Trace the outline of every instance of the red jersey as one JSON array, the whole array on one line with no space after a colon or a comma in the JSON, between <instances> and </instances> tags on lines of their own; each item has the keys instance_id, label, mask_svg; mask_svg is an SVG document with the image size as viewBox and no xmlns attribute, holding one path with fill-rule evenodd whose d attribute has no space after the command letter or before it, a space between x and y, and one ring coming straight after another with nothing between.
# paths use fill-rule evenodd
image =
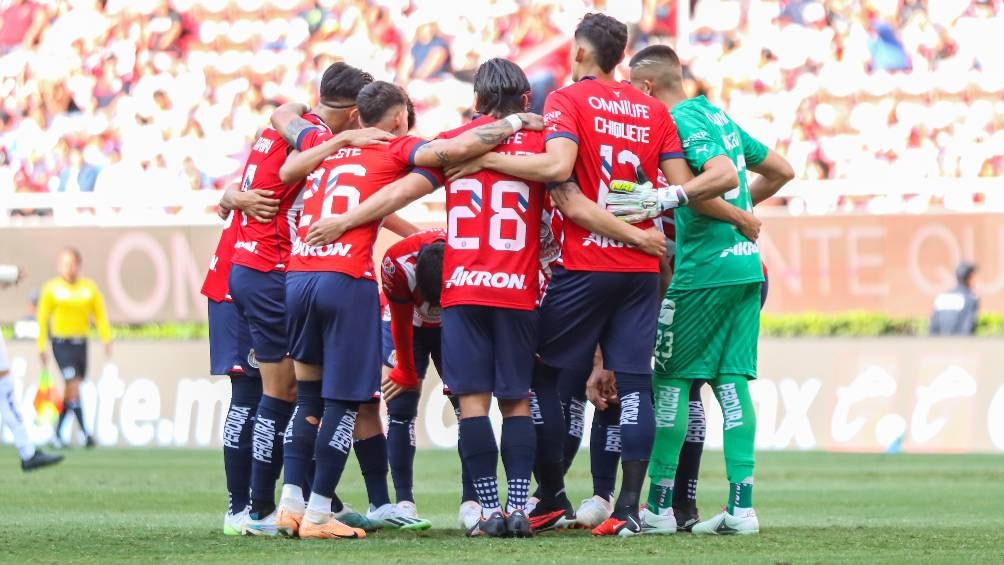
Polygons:
<instances>
[{"instance_id":1,"label":"red jersey","mask_svg":"<svg viewBox=\"0 0 1004 565\"><path fill-rule=\"evenodd\" d=\"M544 183L529 182L489 170L482 170L476 174L447 183L446 204L448 219L448 233L443 270L445 282L441 299L442 307L458 305L479 305L526 310L533 310L539 293L540 247L540 228L544 195ZM492 151L514 155L538 154L544 151L544 134L536 131L520 131L509 137ZM494 120L486 115L458 128L443 133L438 137L447 139Z\"/></svg>"},{"instance_id":2,"label":"red jersey","mask_svg":"<svg viewBox=\"0 0 1004 565\"><path fill-rule=\"evenodd\" d=\"M387 250L382 261L382 273L381 280L383 292L389 302L408 304L414 307L413 322L414 327L439 327L441 322L441 307L429 305L422 296L417 287L416 272L417 257L422 248L434 242L446 240L446 232L442 229L431 229L418 232L397 242Z\"/></svg>"},{"instance_id":3,"label":"red jersey","mask_svg":"<svg viewBox=\"0 0 1004 565\"><path fill-rule=\"evenodd\" d=\"M279 201L279 210L275 217L267 223L262 223L241 214L238 224L233 263L264 272L275 270L285 271L288 266L292 239L295 235L295 228L300 211L299 198L303 185L303 181L288 185L284 184L279 177L279 171L291 149L277 131L271 128L265 128L253 145L242 176L241 190L246 191L254 189L271 190ZM327 130L322 120L316 114L307 113L303 118Z\"/></svg>"},{"instance_id":4,"label":"red jersey","mask_svg":"<svg viewBox=\"0 0 1004 565\"><path fill-rule=\"evenodd\" d=\"M231 261L234 251L234 247L237 237L237 222L233 221L239 212L233 211L227 216L218 245L211 259L209 268L200 293L216 302L231 301L228 281L231 268Z\"/></svg>"},{"instance_id":5,"label":"red jersey","mask_svg":"<svg viewBox=\"0 0 1004 565\"><path fill-rule=\"evenodd\" d=\"M586 198L603 205L612 180L636 180L635 168L639 164L649 178L655 178L662 160L685 157L673 120L659 101L626 84L587 78L553 92L547 98L544 106L547 140L563 136L578 143L578 153L572 174ZM562 256L567 269L615 272L659 272L659 260L623 243L590 232L567 220L564 224ZM643 230L654 226L650 219L635 225Z\"/></svg>"},{"instance_id":6,"label":"red jersey","mask_svg":"<svg viewBox=\"0 0 1004 565\"><path fill-rule=\"evenodd\" d=\"M385 186L406 175L412 168L414 153L426 141L412 136L403 136L395 139L388 144L363 147L345 147L328 157L307 178L303 193L303 209L293 243L289 271L339 272L355 278L374 279L373 250L381 222L374 221L349 230L337 240L321 246L309 246L304 240L310 228L317 220L332 215L343 214L357 206ZM316 128L303 133L298 143L298 150L309 149L332 137L330 133Z\"/></svg>"}]
</instances>

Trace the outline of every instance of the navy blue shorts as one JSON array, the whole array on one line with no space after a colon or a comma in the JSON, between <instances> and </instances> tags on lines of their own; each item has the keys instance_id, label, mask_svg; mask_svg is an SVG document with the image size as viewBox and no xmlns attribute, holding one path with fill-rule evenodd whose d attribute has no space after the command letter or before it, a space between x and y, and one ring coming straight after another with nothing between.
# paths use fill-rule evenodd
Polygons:
<instances>
[{"instance_id":1,"label":"navy blue shorts","mask_svg":"<svg viewBox=\"0 0 1004 565\"><path fill-rule=\"evenodd\" d=\"M543 362L558 368L586 371L591 370L597 344L601 346L605 368L614 371L651 375L659 302L658 290L659 278L658 273L568 271L560 267L555 268L540 309L540 339L538 351Z\"/></svg>"},{"instance_id":2,"label":"navy blue shorts","mask_svg":"<svg viewBox=\"0 0 1004 565\"><path fill-rule=\"evenodd\" d=\"M229 285L233 302L249 326L252 344L258 360L264 362L279 362L289 354L289 342L286 331L285 273L277 271L262 272L239 265L232 265L229 281Z\"/></svg>"},{"instance_id":3,"label":"navy blue shorts","mask_svg":"<svg viewBox=\"0 0 1004 565\"><path fill-rule=\"evenodd\" d=\"M373 280L355 278L336 272L292 272L286 276L286 301L288 312L288 331L293 359L303 363L322 366L322 395L325 399L358 402L369 401L380 388L381 371L380 367L381 329L380 310L377 286Z\"/></svg>"},{"instance_id":4,"label":"navy blue shorts","mask_svg":"<svg viewBox=\"0 0 1004 565\"><path fill-rule=\"evenodd\" d=\"M233 302L219 302L208 300L208 321L210 348L210 375L227 375L242 373L256 377L260 376L248 326Z\"/></svg>"},{"instance_id":5,"label":"navy blue shorts","mask_svg":"<svg viewBox=\"0 0 1004 565\"><path fill-rule=\"evenodd\" d=\"M415 364L419 378L424 378L431 360L438 372L442 373L441 350L441 328L433 327L413 327L413 349ZM389 321L382 321L382 363L389 368L393 368L395 355L393 340Z\"/></svg>"},{"instance_id":6,"label":"navy blue shorts","mask_svg":"<svg viewBox=\"0 0 1004 565\"><path fill-rule=\"evenodd\" d=\"M538 320L538 312L483 306L464 305L444 308L442 316L442 336L443 380L453 395L492 393L498 399L513 400L528 398L534 367Z\"/></svg>"}]
</instances>

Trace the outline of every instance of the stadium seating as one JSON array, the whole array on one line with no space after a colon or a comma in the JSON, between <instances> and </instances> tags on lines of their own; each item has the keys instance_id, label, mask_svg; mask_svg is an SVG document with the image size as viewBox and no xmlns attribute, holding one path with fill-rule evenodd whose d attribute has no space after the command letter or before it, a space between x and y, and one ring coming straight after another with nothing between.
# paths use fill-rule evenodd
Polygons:
<instances>
[{"instance_id":1,"label":"stadium seating","mask_svg":"<svg viewBox=\"0 0 1004 565\"><path fill-rule=\"evenodd\" d=\"M340 59L407 86L419 109L419 134L430 136L461 123L472 100L470 78L479 61L498 55L523 63L539 97L568 80L566 58L569 33L585 10L597 8L634 23L632 49L667 40L680 49L694 78L692 88L722 102L746 129L788 156L801 180L841 179L843 183L794 185L788 192L786 211L909 211L946 202L925 179L990 177L1004 175L1004 60L989 48L1004 23L999 3L953 0L934 3L871 0L862 4L789 0L748 3L729 0L700 0L681 18L668 3L648 0L547 1L499 0L460 3L446 15L409 0L107 0L48 1L0 0L0 86L4 100L0 115L0 206L26 214L44 207L126 206L131 202L189 208L203 215L213 197L190 198L188 193L221 188L238 177L250 142L278 100L312 101L321 69ZM981 184L950 181L937 186L968 186L956 206L987 205ZM23 196L9 193L97 193L95 199ZM869 202L893 184L894 198ZM808 201L795 193L816 187ZM876 188L873 195L859 194L862 185Z\"/></svg>"}]
</instances>

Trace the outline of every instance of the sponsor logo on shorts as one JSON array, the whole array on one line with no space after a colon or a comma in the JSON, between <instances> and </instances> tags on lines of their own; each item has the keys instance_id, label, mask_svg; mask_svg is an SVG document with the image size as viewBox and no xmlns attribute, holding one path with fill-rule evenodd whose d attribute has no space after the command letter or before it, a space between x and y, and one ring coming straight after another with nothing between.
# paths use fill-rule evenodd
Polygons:
<instances>
[{"instance_id":1,"label":"sponsor logo on shorts","mask_svg":"<svg viewBox=\"0 0 1004 565\"><path fill-rule=\"evenodd\" d=\"M247 358L248 363L252 368L259 369L259 364L257 360L255 351L252 347L249 352Z\"/></svg>"},{"instance_id":2,"label":"sponsor logo on shorts","mask_svg":"<svg viewBox=\"0 0 1004 565\"><path fill-rule=\"evenodd\" d=\"M755 242L743 241L723 250L720 255L720 258L731 256L751 256L759 253L758 245Z\"/></svg>"},{"instance_id":3,"label":"sponsor logo on shorts","mask_svg":"<svg viewBox=\"0 0 1004 565\"><path fill-rule=\"evenodd\" d=\"M341 242L331 243L320 246L313 246L299 240L293 243L292 255L303 257L319 257L338 256L345 257L350 255L353 244L348 244Z\"/></svg>"},{"instance_id":4,"label":"sponsor logo on shorts","mask_svg":"<svg viewBox=\"0 0 1004 565\"><path fill-rule=\"evenodd\" d=\"M445 284L445 288L450 288L464 286L473 286L486 287L500 289L516 289L521 290L525 288L525 275L500 272L493 273L485 271L467 270L462 266L455 269Z\"/></svg>"},{"instance_id":5,"label":"sponsor logo on shorts","mask_svg":"<svg viewBox=\"0 0 1004 565\"><path fill-rule=\"evenodd\" d=\"M727 383L718 386L717 388L720 404L723 412L724 422L724 428L726 431L743 426L743 410L735 388L735 384L731 383Z\"/></svg>"}]
</instances>

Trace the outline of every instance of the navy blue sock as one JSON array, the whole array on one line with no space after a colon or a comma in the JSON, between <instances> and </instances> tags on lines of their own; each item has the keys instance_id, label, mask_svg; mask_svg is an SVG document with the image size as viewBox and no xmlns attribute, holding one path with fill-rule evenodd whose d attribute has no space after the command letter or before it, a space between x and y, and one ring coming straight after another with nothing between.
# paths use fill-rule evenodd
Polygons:
<instances>
[{"instance_id":1,"label":"navy blue sock","mask_svg":"<svg viewBox=\"0 0 1004 565\"><path fill-rule=\"evenodd\" d=\"M321 397L322 381L297 381L297 400L295 409L285 432L283 446L284 484L301 486L309 485L308 479L312 472L314 448L320 421L324 408L324 402ZM309 496L305 489L304 496Z\"/></svg>"},{"instance_id":2,"label":"navy blue sock","mask_svg":"<svg viewBox=\"0 0 1004 565\"><path fill-rule=\"evenodd\" d=\"M390 499L387 482L388 466L388 448L387 439L381 432L372 437L355 441L354 447L361 472L363 476L370 504L377 508L386 504L390 503Z\"/></svg>"},{"instance_id":3,"label":"navy blue sock","mask_svg":"<svg viewBox=\"0 0 1004 565\"><path fill-rule=\"evenodd\" d=\"M460 419L460 440L463 444L462 451L467 467L473 479L473 483L485 515L501 508L497 479L498 449L490 421L486 415L482 417Z\"/></svg>"},{"instance_id":4,"label":"navy blue sock","mask_svg":"<svg viewBox=\"0 0 1004 565\"><path fill-rule=\"evenodd\" d=\"M465 460L462 449L463 443L459 438L459 425L458 426L458 444L457 448L461 466L462 493L461 502L471 501L478 502L478 496L476 491ZM449 395L449 399L454 409L454 413L459 424L460 421L459 399L454 395Z\"/></svg>"},{"instance_id":5,"label":"navy blue sock","mask_svg":"<svg viewBox=\"0 0 1004 565\"><path fill-rule=\"evenodd\" d=\"M616 381L621 410L620 419L622 446L622 466L623 474L621 488L615 507L614 516L623 519L626 515L637 513L640 494L644 481L654 439L655 430L654 413L652 397L651 375L633 373L615 372Z\"/></svg>"},{"instance_id":6,"label":"navy blue sock","mask_svg":"<svg viewBox=\"0 0 1004 565\"><path fill-rule=\"evenodd\" d=\"M241 513L250 503L250 489L252 458L251 437L255 413L261 397L262 387L260 378L242 375L231 377L231 399L223 429L223 454L228 496L228 509L231 514Z\"/></svg>"},{"instance_id":7,"label":"navy blue sock","mask_svg":"<svg viewBox=\"0 0 1004 565\"><path fill-rule=\"evenodd\" d=\"M526 416L514 416L503 419L501 431L501 457L505 469L508 489L507 496L506 511L511 512L525 507L527 501L536 451L536 441L534 425L532 419Z\"/></svg>"},{"instance_id":8,"label":"navy blue sock","mask_svg":"<svg viewBox=\"0 0 1004 565\"><path fill-rule=\"evenodd\" d=\"M316 443L315 452L316 468L312 491L322 496L333 497L337 485L344 469L353 441L353 432L358 411L358 403L326 399L324 412Z\"/></svg>"},{"instance_id":9,"label":"navy blue sock","mask_svg":"<svg viewBox=\"0 0 1004 565\"><path fill-rule=\"evenodd\" d=\"M251 510L252 519L262 519L275 509L275 486L282 469L282 446L283 436L295 404L263 394L259 403L254 425L252 439Z\"/></svg>"},{"instance_id":10,"label":"navy blue sock","mask_svg":"<svg viewBox=\"0 0 1004 565\"><path fill-rule=\"evenodd\" d=\"M533 395L531 399L531 415L535 424L537 443L537 453L534 472L540 487L542 504L537 505L542 511L550 510L553 503L564 497L564 472L563 451L565 427L558 388L558 370L539 362L535 366L533 385Z\"/></svg>"},{"instance_id":11,"label":"navy blue sock","mask_svg":"<svg viewBox=\"0 0 1004 565\"><path fill-rule=\"evenodd\" d=\"M593 417L590 441L590 464L593 481L593 494L611 500L616 488L616 480L621 452L621 438L619 421L620 415L620 407L615 404L610 406L604 411L596 410Z\"/></svg>"},{"instance_id":12,"label":"navy blue sock","mask_svg":"<svg viewBox=\"0 0 1004 565\"><path fill-rule=\"evenodd\" d=\"M692 384L689 397L689 403L690 407L687 431L684 443L680 453L679 462L675 479L673 493L673 508L682 512L696 512L696 493L701 461L706 433L706 421L703 404L700 393L701 388L705 381L696 379Z\"/></svg>"},{"instance_id":13,"label":"navy blue sock","mask_svg":"<svg viewBox=\"0 0 1004 565\"><path fill-rule=\"evenodd\" d=\"M416 448L415 441L415 424L420 396L418 392L405 392L387 402L388 419L387 432L387 456L397 501L414 501L413 486L413 471Z\"/></svg>"},{"instance_id":14,"label":"navy blue sock","mask_svg":"<svg viewBox=\"0 0 1004 565\"><path fill-rule=\"evenodd\" d=\"M566 474L571 467L582 443L584 428L585 405L586 401L584 397L571 396L562 399L563 412L566 430L563 447L563 469Z\"/></svg>"}]
</instances>

